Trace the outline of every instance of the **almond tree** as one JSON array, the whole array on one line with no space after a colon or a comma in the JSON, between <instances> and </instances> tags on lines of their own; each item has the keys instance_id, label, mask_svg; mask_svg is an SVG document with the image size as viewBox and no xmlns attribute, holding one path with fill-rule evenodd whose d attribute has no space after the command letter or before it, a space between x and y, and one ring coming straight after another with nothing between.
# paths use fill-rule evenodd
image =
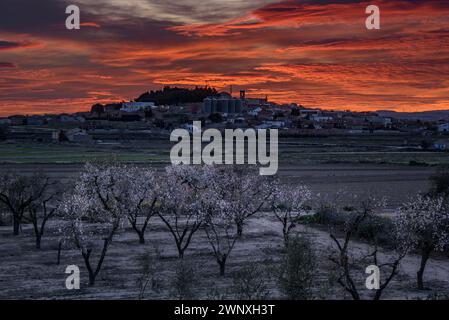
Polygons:
<instances>
[{"instance_id":1,"label":"almond tree","mask_svg":"<svg viewBox=\"0 0 449 320\"><path fill-rule=\"evenodd\" d=\"M145 232L148 226L150 220L156 213L156 205L158 197L158 186L154 173L151 169L123 166L114 166L115 183L113 189L113 193L117 208L122 214L126 216L132 228L138 235L140 244L145 244Z\"/></svg>"},{"instance_id":2,"label":"almond tree","mask_svg":"<svg viewBox=\"0 0 449 320\"><path fill-rule=\"evenodd\" d=\"M204 228L207 238L210 244L219 267L219 272L220 276L224 276L225 274L226 263L230 254L239 238L237 227L235 223L235 212L237 212L239 208L237 207L233 207L232 204L226 201L215 198L209 193L205 193L204 195L207 199L203 204L209 208L208 213L205 217Z\"/></svg>"},{"instance_id":3,"label":"almond tree","mask_svg":"<svg viewBox=\"0 0 449 320\"><path fill-rule=\"evenodd\" d=\"M40 198L48 188L50 184L49 178L41 174L37 174L31 177L16 175L18 174L4 174L0 176L0 202L11 212L13 219L13 235L19 235L21 224L25 214L32 204Z\"/></svg>"},{"instance_id":4,"label":"almond tree","mask_svg":"<svg viewBox=\"0 0 449 320\"><path fill-rule=\"evenodd\" d=\"M271 188L267 177L262 177L249 167L240 168L235 166L225 165L227 166L208 166L203 168L201 176L207 185L214 190L215 197L226 202L233 207L233 211L232 215L237 229L238 236L241 237L243 233L243 229L247 219L258 213L267 202L270 195Z\"/></svg>"},{"instance_id":5,"label":"almond tree","mask_svg":"<svg viewBox=\"0 0 449 320\"><path fill-rule=\"evenodd\" d=\"M161 185L160 207L157 214L168 229L174 240L178 251L179 258L183 258L186 250L190 244L194 235L199 229L203 223L204 217L201 205L201 191L205 189L196 166L170 166L166 168L165 176Z\"/></svg>"},{"instance_id":6,"label":"almond tree","mask_svg":"<svg viewBox=\"0 0 449 320\"><path fill-rule=\"evenodd\" d=\"M282 224L282 229L285 245L287 246L289 242L289 237L292 229L296 226L301 215L305 212L304 207L305 203L311 199L311 192L306 186L298 185L285 185L278 182L274 185L273 191L269 198L269 204L276 217Z\"/></svg>"},{"instance_id":7,"label":"almond tree","mask_svg":"<svg viewBox=\"0 0 449 320\"><path fill-rule=\"evenodd\" d=\"M265 200L266 194L262 183L257 183L257 179L248 174L238 173L233 167L213 167L209 166L204 168L199 176L205 181L207 188L204 189L201 195L201 202L202 210L205 214L204 229L216 260L220 269L220 277L225 275L226 263L237 241L241 236L245 220L259 211Z\"/></svg>"},{"instance_id":8,"label":"almond tree","mask_svg":"<svg viewBox=\"0 0 449 320\"><path fill-rule=\"evenodd\" d=\"M352 272L361 261L365 262L367 258L371 258L371 263L375 265L381 270L387 272L385 279L374 293L373 300L380 300L384 291L399 272L400 263L407 253L406 247L398 246L393 259L385 263L381 263L378 254L378 249L377 244L373 244L373 252L357 261L352 259L350 251L351 240L362 224L374 214L376 209L385 206L384 200L380 200L373 198L369 198L361 201L359 206L356 207L352 217L346 223L342 239L331 233L331 238L334 242L337 248L336 254L331 255L330 260L335 264L338 274L337 282L349 293L354 300L361 300L361 296Z\"/></svg>"},{"instance_id":9,"label":"almond tree","mask_svg":"<svg viewBox=\"0 0 449 320\"><path fill-rule=\"evenodd\" d=\"M48 221L56 215L59 200L58 197L60 194L58 193L56 184L52 184L52 188L55 190L45 192L39 201L33 201L29 208L27 217L25 218L29 219L32 224L35 235L35 243L36 249L41 249L41 240L44 234L45 228Z\"/></svg>"},{"instance_id":10,"label":"almond tree","mask_svg":"<svg viewBox=\"0 0 449 320\"><path fill-rule=\"evenodd\" d=\"M416 199L402 205L396 218L395 224L398 238L402 246L421 251L421 260L419 269L417 273L417 285L420 290L424 289L424 284L423 277L428 260L433 252L438 251L443 251L449 247L449 208L443 196L433 197L423 196L419 195Z\"/></svg>"},{"instance_id":11,"label":"almond tree","mask_svg":"<svg viewBox=\"0 0 449 320\"><path fill-rule=\"evenodd\" d=\"M64 218L65 222L62 227L62 231L65 236L65 241L72 244L80 251L89 274L89 285L93 286L103 264L106 254L115 234L121 225L124 216L122 211L116 200L115 188L117 181L116 171L114 166L104 165L97 165L87 164L81 174L72 193L65 196L59 208ZM97 263L93 262L92 255L96 249L100 251Z\"/></svg>"}]
</instances>

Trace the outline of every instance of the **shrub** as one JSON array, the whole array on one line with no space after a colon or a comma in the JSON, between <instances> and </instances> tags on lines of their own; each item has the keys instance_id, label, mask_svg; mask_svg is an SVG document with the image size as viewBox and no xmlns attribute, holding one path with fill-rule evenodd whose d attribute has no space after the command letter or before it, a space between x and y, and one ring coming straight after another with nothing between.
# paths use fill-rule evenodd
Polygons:
<instances>
[{"instance_id":1,"label":"shrub","mask_svg":"<svg viewBox=\"0 0 449 320\"><path fill-rule=\"evenodd\" d=\"M233 286L235 294L237 299L242 300L260 300L267 299L270 294L268 287L267 279L267 275L265 271L261 266L253 263L247 265L237 272L233 278Z\"/></svg>"},{"instance_id":2,"label":"shrub","mask_svg":"<svg viewBox=\"0 0 449 320\"><path fill-rule=\"evenodd\" d=\"M442 300L449 300L449 292L444 292L446 293L433 293L427 296L426 300L433 300L437 301Z\"/></svg>"},{"instance_id":3,"label":"shrub","mask_svg":"<svg viewBox=\"0 0 449 320\"><path fill-rule=\"evenodd\" d=\"M448 196L449 194L449 168L447 167L442 167L430 178L431 180L431 187L430 194L434 196L442 195L444 196Z\"/></svg>"},{"instance_id":4,"label":"shrub","mask_svg":"<svg viewBox=\"0 0 449 320\"><path fill-rule=\"evenodd\" d=\"M161 254L157 247L155 256L148 252L139 257L139 263L142 269L142 275L138 278L139 294L138 299L144 299L147 288L154 292L159 293L161 289L162 285L162 281L158 273L161 269L160 258L161 260Z\"/></svg>"},{"instance_id":5,"label":"shrub","mask_svg":"<svg viewBox=\"0 0 449 320\"><path fill-rule=\"evenodd\" d=\"M392 220L388 218L379 216L370 216L359 225L353 236L356 238L386 246L394 246L394 224ZM332 226L342 230L348 221L357 213L353 212L343 212L339 213L335 211L320 211L315 214L312 222L328 226Z\"/></svg>"},{"instance_id":6,"label":"shrub","mask_svg":"<svg viewBox=\"0 0 449 320\"><path fill-rule=\"evenodd\" d=\"M393 221L388 218L377 216L371 216L360 224L359 228L356 233L355 236L360 239L366 240L380 245L393 247L395 244L394 230L395 230Z\"/></svg>"},{"instance_id":7,"label":"shrub","mask_svg":"<svg viewBox=\"0 0 449 320\"><path fill-rule=\"evenodd\" d=\"M182 259L177 263L174 277L171 282L172 288L172 293L177 299L182 300L190 300L195 298L194 285L197 281L197 270L196 266L186 260Z\"/></svg>"},{"instance_id":8,"label":"shrub","mask_svg":"<svg viewBox=\"0 0 449 320\"><path fill-rule=\"evenodd\" d=\"M312 289L314 281L314 273L316 265L316 258L310 242L307 238L301 236L297 236L290 240L281 264L279 280L280 288L282 292L288 299L295 300L304 300L312 298Z\"/></svg>"},{"instance_id":9,"label":"shrub","mask_svg":"<svg viewBox=\"0 0 449 320\"><path fill-rule=\"evenodd\" d=\"M333 210L319 210L315 215L315 219L316 223L325 225L342 226L346 223L348 214L344 213L338 213L337 211Z\"/></svg>"}]
</instances>

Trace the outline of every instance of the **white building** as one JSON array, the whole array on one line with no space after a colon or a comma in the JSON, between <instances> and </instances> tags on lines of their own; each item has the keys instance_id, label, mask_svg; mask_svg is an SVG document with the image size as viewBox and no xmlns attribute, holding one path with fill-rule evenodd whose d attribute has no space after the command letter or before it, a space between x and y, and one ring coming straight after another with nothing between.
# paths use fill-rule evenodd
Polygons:
<instances>
[{"instance_id":1,"label":"white building","mask_svg":"<svg viewBox=\"0 0 449 320\"><path fill-rule=\"evenodd\" d=\"M7 124L7 125L11 124L11 120L8 118L0 118L0 125L3 124Z\"/></svg>"},{"instance_id":2,"label":"white building","mask_svg":"<svg viewBox=\"0 0 449 320\"><path fill-rule=\"evenodd\" d=\"M63 115L62 114L59 118L60 121L66 123L71 123L69 122L78 123L83 123L85 122L85 118L81 116Z\"/></svg>"},{"instance_id":3,"label":"white building","mask_svg":"<svg viewBox=\"0 0 449 320\"><path fill-rule=\"evenodd\" d=\"M68 130L65 134L67 138L70 142L74 142L83 143L90 142L92 141L92 137L86 132L88 131L81 129L78 128L74 129Z\"/></svg>"},{"instance_id":4,"label":"white building","mask_svg":"<svg viewBox=\"0 0 449 320\"><path fill-rule=\"evenodd\" d=\"M126 112L137 112L142 111L149 108L153 108L155 107L155 103L153 102L123 102L120 110Z\"/></svg>"},{"instance_id":5,"label":"white building","mask_svg":"<svg viewBox=\"0 0 449 320\"><path fill-rule=\"evenodd\" d=\"M449 123L444 123L446 124L442 124L438 126L438 131L441 132L449 132Z\"/></svg>"},{"instance_id":6,"label":"white building","mask_svg":"<svg viewBox=\"0 0 449 320\"><path fill-rule=\"evenodd\" d=\"M320 110L312 109L300 109L299 112L300 112L300 116L303 117L315 115L320 115L321 113L321 111Z\"/></svg>"},{"instance_id":7,"label":"white building","mask_svg":"<svg viewBox=\"0 0 449 320\"><path fill-rule=\"evenodd\" d=\"M185 123L184 128L187 130L191 133L196 132L201 132L201 128L198 127L193 124L186 124Z\"/></svg>"},{"instance_id":8,"label":"white building","mask_svg":"<svg viewBox=\"0 0 449 320\"><path fill-rule=\"evenodd\" d=\"M260 125L256 126L256 129L279 129L285 127L286 123L283 121L265 121Z\"/></svg>"},{"instance_id":9,"label":"white building","mask_svg":"<svg viewBox=\"0 0 449 320\"><path fill-rule=\"evenodd\" d=\"M442 139L435 142L434 143L434 147L435 149L444 151L445 150L449 150L449 139Z\"/></svg>"},{"instance_id":10,"label":"white building","mask_svg":"<svg viewBox=\"0 0 449 320\"><path fill-rule=\"evenodd\" d=\"M254 116L258 116L258 114L263 110L259 107L256 108L248 112L249 115Z\"/></svg>"},{"instance_id":11,"label":"white building","mask_svg":"<svg viewBox=\"0 0 449 320\"><path fill-rule=\"evenodd\" d=\"M333 117L329 116L313 115L309 118L313 121L319 122L323 122L332 121L333 119Z\"/></svg>"}]
</instances>

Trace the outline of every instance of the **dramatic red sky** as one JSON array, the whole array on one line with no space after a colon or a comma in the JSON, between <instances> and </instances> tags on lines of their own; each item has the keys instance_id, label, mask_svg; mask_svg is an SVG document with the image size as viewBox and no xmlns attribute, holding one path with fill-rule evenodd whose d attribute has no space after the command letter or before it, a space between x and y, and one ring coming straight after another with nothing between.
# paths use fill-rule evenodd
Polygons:
<instances>
[{"instance_id":1,"label":"dramatic red sky","mask_svg":"<svg viewBox=\"0 0 449 320\"><path fill-rule=\"evenodd\" d=\"M212 0L0 0L0 115L69 112L89 109L93 103L134 99L143 92L167 85L209 85L225 91L232 84L236 90L246 89L250 95L265 96L275 102L297 102L309 107L362 110L390 109L400 111L415 111L449 109L449 1L389 0L366 1L340 0L326 1ZM66 30L65 25L65 7L70 4L79 5L81 12L82 30ZM365 9L371 3L381 8L381 30L367 30L365 26Z\"/></svg>"}]
</instances>

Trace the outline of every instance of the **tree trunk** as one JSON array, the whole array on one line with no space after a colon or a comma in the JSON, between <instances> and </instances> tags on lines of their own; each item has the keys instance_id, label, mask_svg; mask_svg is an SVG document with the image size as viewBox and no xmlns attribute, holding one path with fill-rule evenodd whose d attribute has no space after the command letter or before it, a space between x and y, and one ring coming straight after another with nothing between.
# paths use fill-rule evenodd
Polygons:
<instances>
[{"instance_id":1,"label":"tree trunk","mask_svg":"<svg viewBox=\"0 0 449 320\"><path fill-rule=\"evenodd\" d=\"M183 259L184 258L184 254L185 248L183 250L182 246L182 242L180 242L176 241L176 243L178 251L178 257L179 259Z\"/></svg>"},{"instance_id":2,"label":"tree trunk","mask_svg":"<svg viewBox=\"0 0 449 320\"><path fill-rule=\"evenodd\" d=\"M37 250L41 249L41 236L40 234L36 234L36 249L39 249Z\"/></svg>"},{"instance_id":3,"label":"tree trunk","mask_svg":"<svg viewBox=\"0 0 449 320\"><path fill-rule=\"evenodd\" d=\"M417 273L417 281L418 289L420 290L424 290L424 286L423 277L426 265L428 260L430 256L431 249L429 248L423 248L422 251L420 267Z\"/></svg>"},{"instance_id":4,"label":"tree trunk","mask_svg":"<svg viewBox=\"0 0 449 320\"><path fill-rule=\"evenodd\" d=\"M88 270L89 274L89 285L92 286L95 284L95 279L96 277L99 273L103 264L109 246L112 241L112 237L112 233L109 237L104 239L103 249L102 250L101 255L98 261L95 271L92 270L90 263L90 252L86 260L86 266Z\"/></svg>"},{"instance_id":5,"label":"tree trunk","mask_svg":"<svg viewBox=\"0 0 449 320\"><path fill-rule=\"evenodd\" d=\"M139 244L145 244L145 231L146 227L144 225L140 230L137 225L137 221L135 220L129 220L131 225L133 229L137 234L139 238Z\"/></svg>"},{"instance_id":6,"label":"tree trunk","mask_svg":"<svg viewBox=\"0 0 449 320\"><path fill-rule=\"evenodd\" d=\"M225 276L225 270L226 262L226 258L219 260L217 260L219 265L220 271L220 276L223 277Z\"/></svg>"},{"instance_id":7,"label":"tree trunk","mask_svg":"<svg viewBox=\"0 0 449 320\"><path fill-rule=\"evenodd\" d=\"M241 238L243 233L243 224L241 223L237 223L237 234L239 238Z\"/></svg>"},{"instance_id":8,"label":"tree trunk","mask_svg":"<svg viewBox=\"0 0 449 320\"><path fill-rule=\"evenodd\" d=\"M94 286L95 284L95 276L93 272L89 272L89 286Z\"/></svg>"},{"instance_id":9,"label":"tree trunk","mask_svg":"<svg viewBox=\"0 0 449 320\"><path fill-rule=\"evenodd\" d=\"M284 238L284 245L286 249L289 245L289 241L290 243L289 239L289 235L288 232L286 232L283 234Z\"/></svg>"},{"instance_id":10,"label":"tree trunk","mask_svg":"<svg viewBox=\"0 0 449 320\"><path fill-rule=\"evenodd\" d=\"M288 227L288 218L285 214L282 220L283 229L282 229L284 240L285 247L289 246L288 245Z\"/></svg>"},{"instance_id":11,"label":"tree trunk","mask_svg":"<svg viewBox=\"0 0 449 320\"><path fill-rule=\"evenodd\" d=\"M89 276L89 286L94 286L95 284L95 282L96 272L94 272L91 266L90 261L90 257L91 251L88 251L87 254L83 253L82 253L86 268L88 272Z\"/></svg>"},{"instance_id":12,"label":"tree trunk","mask_svg":"<svg viewBox=\"0 0 449 320\"><path fill-rule=\"evenodd\" d=\"M19 235L20 226L20 222L16 215L14 215L13 218L13 235L15 236Z\"/></svg>"},{"instance_id":13,"label":"tree trunk","mask_svg":"<svg viewBox=\"0 0 449 320\"><path fill-rule=\"evenodd\" d=\"M144 232L140 232L138 233L139 239L139 244L143 245L144 243L145 245L145 239Z\"/></svg>"}]
</instances>

